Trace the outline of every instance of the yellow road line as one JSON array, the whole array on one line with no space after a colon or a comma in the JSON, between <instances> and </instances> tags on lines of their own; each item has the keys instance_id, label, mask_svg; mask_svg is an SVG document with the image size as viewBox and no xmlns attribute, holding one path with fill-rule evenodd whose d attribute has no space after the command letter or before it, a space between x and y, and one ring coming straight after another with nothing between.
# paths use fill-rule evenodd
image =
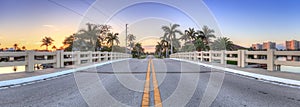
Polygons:
<instances>
[{"instance_id":1,"label":"yellow road line","mask_svg":"<svg viewBox=\"0 0 300 107\"><path fill-rule=\"evenodd\" d=\"M158 82L157 82L155 70L154 65L152 60L151 59L152 71L152 76L154 91L154 101L155 107L162 107L161 96L160 95L160 91L158 86Z\"/></svg>"},{"instance_id":2,"label":"yellow road line","mask_svg":"<svg viewBox=\"0 0 300 107\"><path fill-rule=\"evenodd\" d=\"M144 88L144 90L142 102L142 107L149 107L150 105L150 91L149 93L150 89L150 66L151 58L148 62L148 65L146 77Z\"/></svg>"}]
</instances>

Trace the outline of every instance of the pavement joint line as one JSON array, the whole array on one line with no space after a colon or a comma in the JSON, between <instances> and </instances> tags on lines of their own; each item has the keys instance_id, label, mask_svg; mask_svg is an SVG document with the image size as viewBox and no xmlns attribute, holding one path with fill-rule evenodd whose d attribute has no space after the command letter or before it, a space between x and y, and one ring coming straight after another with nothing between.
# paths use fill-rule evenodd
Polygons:
<instances>
[{"instance_id":1,"label":"pavement joint line","mask_svg":"<svg viewBox=\"0 0 300 107\"><path fill-rule=\"evenodd\" d=\"M125 58L127 59L123 59L117 60L109 61L97 64L90 65L82 67L75 68L67 70L63 70L58 72L47 74L35 76L22 78L9 80L0 81L0 89L8 89L4 87L8 87L9 88L15 85L19 85L22 86L22 84L27 84L27 85L31 84L45 81L46 79L51 78L55 79L70 75L71 73L78 72L78 71L88 69L94 67L101 66L109 64L116 62L124 61L132 58ZM42 79L43 81L41 81Z\"/></svg>"},{"instance_id":2,"label":"pavement joint line","mask_svg":"<svg viewBox=\"0 0 300 107\"><path fill-rule=\"evenodd\" d=\"M151 59L152 71L152 78L153 82L151 83L153 83L154 93L154 107L162 107L162 103L161 99L160 92L158 85L158 82L156 76L154 65L152 60Z\"/></svg>"},{"instance_id":3,"label":"pavement joint line","mask_svg":"<svg viewBox=\"0 0 300 107\"><path fill-rule=\"evenodd\" d=\"M216 69L222 70L228 72L241 75L254 78L271 82L280 83L287 85L296 86L300 86L300 81L296 80L289 79L283 78L272 76L265 75L261 74L252 73L240 70L233 69L224 67L217 66L206 64L200 62L196 62L182 59L174 58L169 58L172 60L176 60L178 61L191 63L204 66L206 67L210 67Z\"/></svg>"}]
</instances>

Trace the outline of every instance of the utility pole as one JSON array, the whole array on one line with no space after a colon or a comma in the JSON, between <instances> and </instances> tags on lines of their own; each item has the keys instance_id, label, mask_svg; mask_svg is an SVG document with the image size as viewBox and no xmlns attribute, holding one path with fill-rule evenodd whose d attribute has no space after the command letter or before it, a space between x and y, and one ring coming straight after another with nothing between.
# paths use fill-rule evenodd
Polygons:
<instances>
[{"instance_id":1,"label":"utility pole","mask_svg":"<svg viewBox=\"0 0 300 107\"><path fill-rule=\"evenodd\" d=\"M127 33L128 28L128 24L126 24L125 29L126 27L125 32L125 53L127 53L127 39L128 41L127 36L128 36Z\"/></svg>"}]
</instances>

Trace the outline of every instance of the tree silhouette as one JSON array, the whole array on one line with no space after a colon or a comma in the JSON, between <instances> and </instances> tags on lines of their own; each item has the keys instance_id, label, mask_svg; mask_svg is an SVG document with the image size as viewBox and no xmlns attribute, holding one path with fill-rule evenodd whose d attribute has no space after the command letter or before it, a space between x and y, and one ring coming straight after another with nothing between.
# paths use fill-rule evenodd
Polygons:
<instances>
[{"instance_id":1,"label":"tree silhouette","mask_svg":"<svg viewBox=\"0 0 300 107\"><path fill-rule=\"evenodd\" d=\"M41 47L44 46L46 46L46 50L48 51L48 46L52 45L54 41L51 37L44 37L41 42L42 42Z\"/></svg>"},{"instance_id":2,"label":"tree silhouette","mask_svg":"<svg viewBox=\"0 0 300 107\"><path fill-rule=\"evenodd\" d=\"M178 34L182 35L182 32L178 29L177 28L181 26L178 24L170 24L170 26L163 26L162 28L165 33L164 34L163 39L169 41L170 41L171 47L173 47L174 43L173 44L173 40L177 40L176 39L176 34ZM171 55L173 52L173 48L171 48ZM173 39L174 37L175 39Z\"/></svg>"}]
</instances>

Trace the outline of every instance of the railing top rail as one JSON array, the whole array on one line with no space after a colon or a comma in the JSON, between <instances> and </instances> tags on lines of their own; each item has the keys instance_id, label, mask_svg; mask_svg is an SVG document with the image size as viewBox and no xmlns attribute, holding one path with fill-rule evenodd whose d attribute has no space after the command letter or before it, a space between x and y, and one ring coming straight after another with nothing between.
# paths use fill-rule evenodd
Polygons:
<instances>
[{"instance_id":1,"label":"railing top rail","mask_svg":"<svg viewBox=\"0 0 300 107\"><path fill-rule=\"evenodd\" d=\"M25 56L26 54L26 52L0 52L0 57L4 57L15 56Z\"/></svg>"},{"instance_id":2,"label":"railing top rail","mask_svg":"<svg viewBox=\"0 0 300 107\"><path fill-rule=\"evenodd\" d=\"M286 56L284 55L291 56L300 56L300 51L275 51L274 53L275 55L279 55Z\"/></svg>"}]
</instances>

